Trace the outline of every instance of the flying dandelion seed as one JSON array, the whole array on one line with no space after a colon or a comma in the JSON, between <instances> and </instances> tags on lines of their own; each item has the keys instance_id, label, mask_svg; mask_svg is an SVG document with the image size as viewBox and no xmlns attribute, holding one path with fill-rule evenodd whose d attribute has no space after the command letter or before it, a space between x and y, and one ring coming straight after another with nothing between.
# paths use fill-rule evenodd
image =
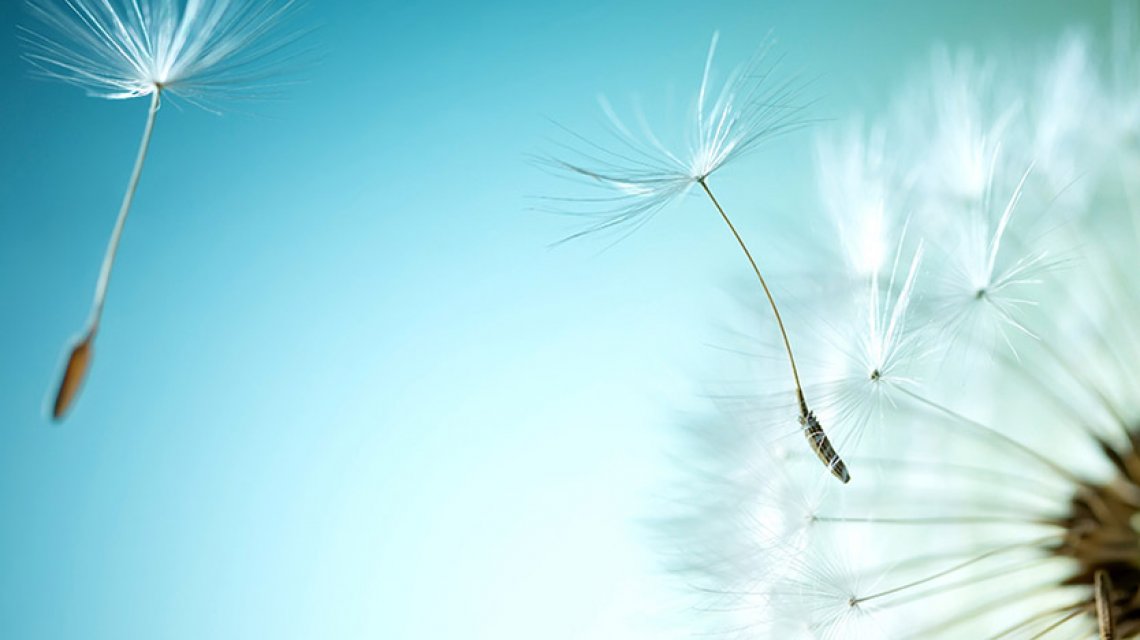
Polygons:
<instances>
[{"instance_id":1,"label":"flying dandelion seed","mask_svg":"<svg viewBox=\"0 0 1140 640\"><path fill-rule=\"evenodd\" d=\"M1125 57L1118 46L1107 60L1086 40L1068 35L1058 57L1034 75L990 61L926 79L906 96L927 95L947 107L929 110L927 101L904 102L871 129L873 145L859 135L832 140L820 148L822 202L838 221L836 279L853 300L829 299L825 323L805 329L803 368L812 377L821 415L880 435L872 442L845 441L848 461L866 470L864 482L841 492L810 477L817 461L786 444L777 429L782 408L762 395L717 397L717 413L697 430L699 474L685 477L686 512L666 524L670 550L699 602L701 631L728 638L1140 638L1140 376L1138 202L1129 192L1138 175L1103 160L1136 153L1135 142L1120 123L1120 95L1140 95L1140 75L1127 87L1114 71ZM1073 81L1073 67L1091 70L1081 80L1089 113L1077 122L1036 104ZM1002 120L1007 104L988 93L1017 86L1027 113L1044 114L977 128L976 123ZM917 179L895 181L879 168L908 166L910 157L933 157ZM1055 206L1071 186L1057 176L1071 165L1083 171L1080 197ZM999 339L963 320L968 305L991 318ZM956 143L951 154L940 131L989 131ZM970 179L958 190L932 175ZM950 282L961 294L950 303L943 285ZM848 233L867 218L866 233Z\"/></svg>"},{"instance_id":2,"label":"flying dandelion seed","mask_svg":"<svg viewBox=\"0 0 1140 640\"><path fill-rule=\"evenodd\" d=\"M638 112L639 134L635 134L619 117L606 99L601 100L614 139L612 148L575 136L582 148L564 147L571 160L543 159L543 163L556 171L583 179L606 194L594 199L570 202L587 210L570 211L598 220L566 240L628 226L633 230L699 185L743 252L762 289L778 327L791 370L802 433L822 463L843 483L850 482L849 472L807 402L789 337L777 304L754 256L709 185L710 177L728 163L752 151L772 137L804 125L799 85L791 81L777 81L772 77L775 66L767 61L772 42L768 41L749 63L734 71L722 85L714 100L711 76L718 35L714 33L692 111L687 152L678 153L666 146L650 127L644 115Z\"/></svg>"},{"instance_id":3,"label":"flying dandelion seed","mask_svg":"<svg viewBox=\"0 0 1140 640\"><path fill-rule=\"evenodd\" d=\"M150 104L137 156L101 266L88 322L71 347L52 407L53 418L60 421L72 406L91 365L94 343L100 324L114 261L147 155L156 119L164 96L172 96L206 108L218 100L256 97L274 89L273 80L282 67L296 55L293 47L303 32L279 32L282 24L292 17L300 5L293 0L29 0L27 7L44 29L22 29L26 58L41 75L83 87L90 95L114 100L150 96Z\"/></svg>"}]
</instances>

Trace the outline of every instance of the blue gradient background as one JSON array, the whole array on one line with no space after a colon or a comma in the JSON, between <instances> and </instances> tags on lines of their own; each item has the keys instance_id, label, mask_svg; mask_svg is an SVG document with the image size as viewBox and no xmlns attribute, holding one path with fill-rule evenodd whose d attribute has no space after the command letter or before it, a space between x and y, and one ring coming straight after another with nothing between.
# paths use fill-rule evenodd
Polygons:
<instances>
[{"instance_id":1,"label":"blue gradient background","mask_svg":"<svg viewBox=\"0 0 1140 640\"><path fill-rule=\"evenodd\" d=\"M1108 4L1046 1L917 3L631 2L392 3L315 0L307 11L322 58L285 101L253 104L254 115L213 115L188 107L164 107L116 270L92 376L72 417L59 428L45 421L45 397L58 372L63 347L84 320L105 242L133 159L147 104L89 99L74 87L32 79L19 54L16 25L28 22L19 2L0 4L0 453L0 638L682 638L679 590L656 561L647 519L666 495L677 414L700 405L699 371L717 320L712 310L744 265L704 202L683 201L611 251L598 239L549 250L548 243L577 228L566 219L533 212L528 196L577 192L528 163L527 154L550 149L551 118L587 132L599 121L595 95L687 98L697 83L711 32L721 30L720 69L742 59L773 29L790 68L815 79L816 117L831 118L884 106L893 86L925 65L934 42L1000 48L1050 46L1070 22L1106 30ZM760 252L771 250L781 234L821 219L813 211L810 131L784 138L717 177L721 197Z\"/></svg>"}]
</instances>

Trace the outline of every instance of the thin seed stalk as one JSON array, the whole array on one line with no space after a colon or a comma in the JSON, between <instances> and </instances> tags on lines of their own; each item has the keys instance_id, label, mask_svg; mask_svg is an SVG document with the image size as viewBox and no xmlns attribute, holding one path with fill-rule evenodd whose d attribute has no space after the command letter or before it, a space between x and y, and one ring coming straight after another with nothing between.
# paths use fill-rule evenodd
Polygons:
<instances>
[{"instance_id":1,"label":"thin seed stalk","mask_svg":"<svg viewBox=\"0 0 1140 640\"><path fill-rule=\"evenodd\" d=\"M709 187L705 177L697 180L740 246L760 284L775 318L791 368L800 414L800 422L810 446L822 462L834 476L844 483L849 482L850 476L845 464L830 442L817 419L807 405L790 341L779 310L772 293L755 260L739 232Z\"/></svg>"},{"instance_id":2,"label":"thin seed stalk","mask_svg":"<svg viewBox=\"0 0 1140 640\"><path fill-rule=\"evenodd\" d=\"M55 395L52 416L57 421L61 420L74 402L91 364L94 340L100 323L112 271L125 223L131 208L148 151L157 114L161 104L161 87L156 87L153 93L144 130L133 169L104 256L88 320L79 338L71 348L66 366Z\"/></svg>"}]
</instances>

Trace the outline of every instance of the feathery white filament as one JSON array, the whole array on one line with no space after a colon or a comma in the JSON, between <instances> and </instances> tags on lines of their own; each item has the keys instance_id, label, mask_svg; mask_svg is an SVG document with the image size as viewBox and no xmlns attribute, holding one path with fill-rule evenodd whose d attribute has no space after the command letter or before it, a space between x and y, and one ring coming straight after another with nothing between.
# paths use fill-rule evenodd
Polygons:
<instances>
[{"instance_id":1,"label":"feathery white filament","mask_svg":"<svg viewBox=\"0 0 1140 640\"><path fill-rule=\"evenodd\" d=\"M26 47L25 56L43 75L81 86L93 95L117 100L149 95L160 89L193 102L257 95L270 87L269 82L292 55L287 51L301 33L277 33L278 28L299 8L297 0L28 0L31 13L47 30L21 28Z\"/></svg>"},{"instance_id":2,"label":"feathery white filament","mask_svg":"<svg viewBox=\"0 0 1140 640\"><path fill-rule=\"evenodd\" d=\"M568 131L576 144L562 145L565 158L540 158L540 163L558 172L584 178L590 186L600 189L603 195L593 198L561 200L552 210L596 219L587 229L569 236L568 240L595 232L638 226L730 162L750 152L766 140L802 125L798 84L791 80L776 81L771 75L775 64L767 59L770 43L765 43L749 62L728 75L719 88L714 87L712 71L719 35L714 33L707 53L700 83L687 117L684 142L677 144L677 135L661 136L636 102L633 109L634 127L628 126L604 95L598 100L608 126L609 144L600 144Z\"/></svg>"}]
</instances>

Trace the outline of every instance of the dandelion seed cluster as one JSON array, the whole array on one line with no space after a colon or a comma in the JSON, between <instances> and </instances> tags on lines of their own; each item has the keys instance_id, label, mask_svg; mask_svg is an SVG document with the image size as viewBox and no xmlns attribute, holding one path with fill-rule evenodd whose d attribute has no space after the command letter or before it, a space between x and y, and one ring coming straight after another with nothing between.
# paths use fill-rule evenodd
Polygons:
<instances>
[{"instance_id":1,"label":"dandelion seed cluster","mask_svg":"<svg viewBox=\"0 0 1140 640\"><path fill-rule=\"evenodd\" d=\"M882 116L820 131L816 154L820 209L834 223L818 254L834 255L832 272L801 293L786 316L796 331L804 388L858 477L847 487L828 482L811 456L793 441L798 432L786 412L786 384L770 358L742 362L754 375L716 398L717 414L693 424L683 512L665 525L670 556L696 594L701 628L727 638L1083 638L1140 636L1140 309L1140 53L1131 34L1132 17L1118 16L1113 41L1104 46L1085 34L1071 34L1033 60L997 59L939 50Z\"/></svg>"}]
</instances>

